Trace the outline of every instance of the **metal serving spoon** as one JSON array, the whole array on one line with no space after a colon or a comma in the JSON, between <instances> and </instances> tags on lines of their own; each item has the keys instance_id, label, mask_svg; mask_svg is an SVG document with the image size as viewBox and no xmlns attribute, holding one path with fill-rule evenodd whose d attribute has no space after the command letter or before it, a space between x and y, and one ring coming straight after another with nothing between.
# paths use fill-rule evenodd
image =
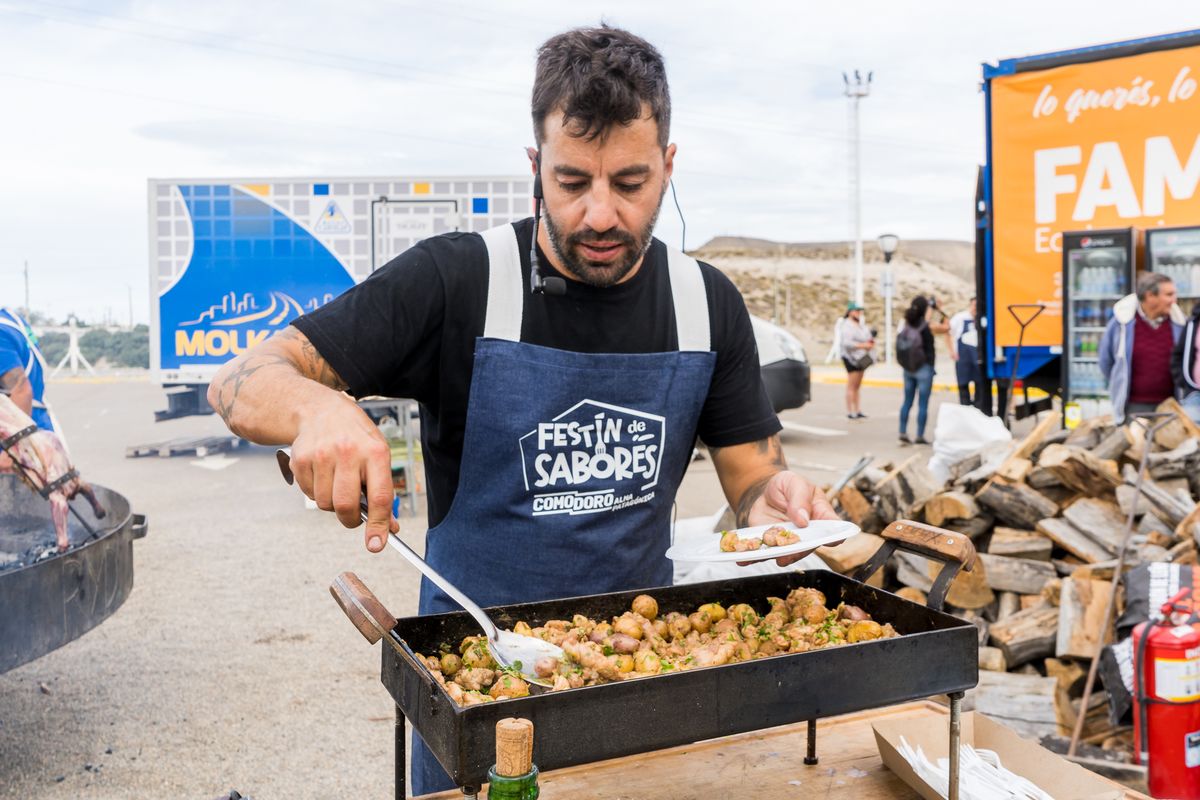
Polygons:
<instances>
[{"instance_id":1,"label":"metal serving spoon","mask_svg":"<svg viewBox=\"0 0 1200 800\"><path fill-rule=\"evenodd\" d=\"M480 607L431 566L396 534L388 533L388 543L403 555L409 562L471 615L484 631L491 654L500 666L517 671L528 681L542 685L550 685L546 679L538 677L534 671L534 666L539 659L547 657L563 660L566 656L561 648L544 640L499 629ZM294 485L294 475L290 466L290 456L286 450L280 449L276 454L279 467L285 481L290 485ZM367 504L364 496L360 501L362 522L367 522Z\"/></svg>"}]
</instances>

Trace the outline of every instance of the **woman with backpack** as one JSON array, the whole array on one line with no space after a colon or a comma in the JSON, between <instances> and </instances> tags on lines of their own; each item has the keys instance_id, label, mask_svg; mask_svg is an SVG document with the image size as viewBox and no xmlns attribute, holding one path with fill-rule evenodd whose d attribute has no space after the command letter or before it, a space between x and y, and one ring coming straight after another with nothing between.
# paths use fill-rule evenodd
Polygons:
<instances>
[{"instance_id":1,"label":"woman with backpack","mask_svg":"<svg viewBox=\"0 0 1200 800\"><path fill-rule=\"evenodd\" d=\"M928 416L928 405L933 383L935 357L934 334L944 334L950 329L944 317L936 323L929 320L936 307L924 296L917 296L904 313L904 320L897 335L896 346L897 360L904 372L904 400L900 410L899 429L899 441L903 444L929 444L924 435ZM918 403L916 439L910 439L907 433L908 421L914 400Z\"/></svg>"},{"instance_id":2,"label":"woman with backpack","mask_svg":"<svg viewBox=\"0 0 1200 800\"><path fill-rule=\"evenodd\" d=\"M840 343L841 356L847 372L846 405L848 419L865 419L866 415L861 412L860 399L860 390L865 371L874 361L871 351L874 346L874 334L866 325L863 319L864 307L852 300L842 321Z\"/></svg>"}]
</instances>

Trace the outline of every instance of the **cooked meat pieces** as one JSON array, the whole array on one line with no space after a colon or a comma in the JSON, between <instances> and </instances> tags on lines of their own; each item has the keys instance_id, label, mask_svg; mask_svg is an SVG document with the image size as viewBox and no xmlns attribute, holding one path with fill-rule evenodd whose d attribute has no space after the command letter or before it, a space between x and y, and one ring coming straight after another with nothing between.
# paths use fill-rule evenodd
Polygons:
<instances>
[{"instance_id":1,"label":"cooked meat pieces","mask_svg":"<svg viewBox=\"0 0 1200 800\"><path fill-rule=\"evenodd\" d=\"M721 552L743 552L757 550L761 548L763 542L761 538L752 538L742 539L733 531L727 531L722 534L719 544Z\"/></svg>"},{"instance_id":2,"label":"cooked meat pieces","mask_svg":"<svg viewBox=\"0 0 1200 800\"><path fill-rule=\"evenodd\" d=\"M769 547L779 547L794 544L800 541L800 536L796 533L780 526L774 526L763 533L762 540L763 544Z\"/></svg>"}]
</instances>

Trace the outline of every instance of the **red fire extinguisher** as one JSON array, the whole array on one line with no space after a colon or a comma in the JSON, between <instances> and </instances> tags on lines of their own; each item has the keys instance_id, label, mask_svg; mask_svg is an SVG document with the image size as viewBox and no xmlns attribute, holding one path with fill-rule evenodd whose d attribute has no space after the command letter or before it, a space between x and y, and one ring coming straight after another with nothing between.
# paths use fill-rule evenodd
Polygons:
<instances>
[{"instance_id":1,"label":"red fire extinguisher","mask_svg":"<svg viewBox=\"0 0 1200 800\"><path fill-rule=\"evenodd\" d=\"M1191 601L1183 602L1192 591L1187 587L1161 606L1162 618L1139 624L1133 631L1135 693L1134 722L1136 763L1148 764L1148 790L1153 797L1177 800L1200 800L1200 624L1187 624L1193 613Z\"/></svg>"}]
</instances>

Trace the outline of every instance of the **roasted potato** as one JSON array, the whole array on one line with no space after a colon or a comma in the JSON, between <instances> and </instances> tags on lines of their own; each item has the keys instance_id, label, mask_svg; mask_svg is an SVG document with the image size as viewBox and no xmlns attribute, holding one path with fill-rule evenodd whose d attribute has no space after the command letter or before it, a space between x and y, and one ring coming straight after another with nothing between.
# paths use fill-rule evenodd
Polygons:
<instances>
[{"instance_id":1,"label":"roasted potato","mask_svg":"<svg viewBox=\"0 0 1200 800\"><path fill-rule=\"evenodd\" d=\"M719 603L707 603L698 608L699 612L707 613L710 620L715 623L722 621L726 618L726 611Z\"/></svg>"},{"instance_id":2,"label":"roasted potato","mask_svg":"<svg viewBox=\"0 0 1200 800\"><path fill-rule=\"evenodd\" d=\"M634 598L631 605L632 611L640 615L649 621L654 621L658 613L658 606L656 601L653 597L643 594Z\"/></svg>"},{"instance_id":3,"label":"roasted potato","mask_svg":"<svg viewBox=\"0 0 1200 800\"><path fill-rule=\"evenodd\" d=\"M633 617L629 615L624 615L615 621L612 628L615 633L624 634L638 640L643 639L643 629L641 623Z\"/></svg>"},{"instance_id":4,"label":"roasted potato","mask_svg":"<svg viewBox=\"0 0 1200 800\"><path fill-rule=\"evenodd\" d=\"M634 665L634 669L639 672L652 673L657 673L661 671L662 667L661 661L658 655L654 651L646 649L640 651L633 655Z\"/></svg>"},{"instance_id":5,"label":"roasted potato","mask_svg":"<svg viewBox=\"0 0 1200 800\"><path fill-rule=\"evenodd\" d=\"M440 668L442 673L448 677L452 677L458 671L462 664L460 657L451 653L444 653L440 659Z\"/></svg>"},{"instance_id":6,"label":"roasted potato","mask_svg":"<svg viewBox=\"0 0 1200 800\"><path fill-rule=\"evenodd\" d=\"M529 685L519 677L508 673L504 673L496 679L488 693L493 699L523 697L529 695Z\"/></svg>"},{"instance_id":7,"label":"roasted potato","mask_svg":"<svg viewBox=\"0 0 1200 800\"><path fill-rule=\"evenodd\" d=\"M707 612L702 612L698 611L691 614L688 619L693 630L701 634L707 633L711 626L712 622Z\"/></svg>"}]
</instances>

